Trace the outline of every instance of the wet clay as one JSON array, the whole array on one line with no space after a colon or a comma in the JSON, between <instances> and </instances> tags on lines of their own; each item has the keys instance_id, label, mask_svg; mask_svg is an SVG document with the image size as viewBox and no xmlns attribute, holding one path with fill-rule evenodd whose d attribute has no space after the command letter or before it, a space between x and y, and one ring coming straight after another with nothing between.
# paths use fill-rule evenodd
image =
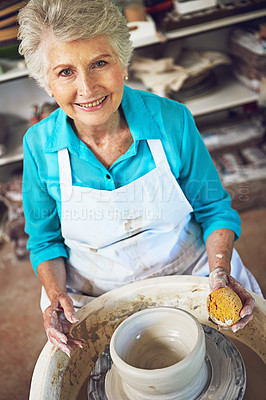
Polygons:
<instances>
[{"instance_id":1,"label":"wet clay","mask_svg":"<svg viewBox=\"0 0 266 400\"><path fill-rule=\"evenodd\" d=\"M239 341L230 337L230 340L236 345L242 356L245 364L247 376L247 385L245 394L243 400L260 400L264 398L266 391L266 382L265 378L266 374L266 366L262 360L258 357L256 353L247 346ZM77 400L88 400L88 382L89 378L87 378L83 385L77 398Z\"/></svg>"},{"instance_id":2,"label":"wet clay","mask_svg":"<svg viewBox=\"0 0 266 400\"><path fill-rule=\"evenodd\" d=\"M133 349L136 351L135 356L133 352L131 357L128 361L129 364L137 368L144 369L158 369L168 367L180 361L185 358L188 354L188 349L184 345L184 344L176 339L174 342L168 338L164 338L164 341L162 341L147 337L143 339L144 343L138 343L140 344ZM138 351L138 347L142 351Z\"/></svg>"}]
</instances>

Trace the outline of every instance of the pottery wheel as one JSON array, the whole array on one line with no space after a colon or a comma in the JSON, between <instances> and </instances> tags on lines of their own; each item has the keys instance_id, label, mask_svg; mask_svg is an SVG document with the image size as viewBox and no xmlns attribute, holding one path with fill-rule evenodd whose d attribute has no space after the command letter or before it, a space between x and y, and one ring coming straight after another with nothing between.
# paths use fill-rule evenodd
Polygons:
<instances>
[{"instance_id":1,"label":"pottery wheel","mask_svg":"<svg viewBox=\"0 0 266 400\"><path fill-rule=\"evenodd\" d=\"M234 344L226 337L215 329L203 324L202 325L205 333L206 343L206 360L209 373L208 382L205 388L201 394L196 400L229 400L236 399L241 400L244 396L246 385L246 376L244 363L240 353ZM112 362L109 351L109 347L107 347L97 361L93 370L91 373L88 385L88 400L128 400L123 390L122 382ZM161 400L174 400L174 397L170 398L166 396L161 396ZM106 394L105 386L107 388L108 398Z\"/></svg>"},{"instance_id":2,"label":"pottery wheel","mask_svg":"<svg viewBox=\"0 0 266 400\"><path fill-rule=\"evenodd\" d=\"M152 278L126 285L105 294L95 299L78 311L79 323L73 325L71 331L72 337L85 339L87 344L83 349L76 349L70 358L48 341L44 347L34 368L30 392L30 400L51 400L88 399L88 379L97 361L109 343L114 330L121 322L134 313L150 307L169 307L180 308L191 313L201 323L212 327L213 325L208 319L206 300L209 293L209 284L208 277L186 276L178 275ZM253 320L243 329L234 334L230 331L226 331L226 337L231 337L249 348L260 361L266 363L266 301L256 294L252 294L256 301L256 306L253 313ZM257 374L260 378L257 384L264 384L263 374ZM90 400L104 400L104 397L91 397ZM213 400L218 400L214 393ZM253 399L251 393L248 398ZM257 375L254 370L255 379Z\"/></svg>"}]
</instances>

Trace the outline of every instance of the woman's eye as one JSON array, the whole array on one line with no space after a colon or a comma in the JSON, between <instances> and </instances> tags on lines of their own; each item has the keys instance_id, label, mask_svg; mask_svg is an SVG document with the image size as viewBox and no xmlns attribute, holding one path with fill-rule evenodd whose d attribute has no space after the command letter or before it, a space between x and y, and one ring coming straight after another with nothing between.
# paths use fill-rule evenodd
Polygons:
<instances>
[{"instance_id":1,"label":"woman's eye","mask_svg":"<svg viewBox=\"0 0 266 400\"><path fill-rule=\"evenodd\" d=\"M95 64L95 67L100 68L106 65L108 63L102 60L99 60L101 61L97 61Z\"/></svg>"},{"instance_id":2,"label":"woman's eye","mask_svg":"<svg viewBox=\"0 0 266 400\"><path fill-rule=\"evenodd\" d=\"M70 76L72 72L70 69L65 69L61 71L60 74L62 76Z\"/></svg>"}]
</instances>

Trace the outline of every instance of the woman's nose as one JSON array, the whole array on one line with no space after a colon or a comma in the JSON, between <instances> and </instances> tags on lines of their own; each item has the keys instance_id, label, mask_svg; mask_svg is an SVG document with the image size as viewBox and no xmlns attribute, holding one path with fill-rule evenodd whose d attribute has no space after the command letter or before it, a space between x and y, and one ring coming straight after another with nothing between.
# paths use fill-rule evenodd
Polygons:
<instances>
[{"instance_id":1,"label":"woman's nose","mask_svg":"<svg viewBox=\"0 0 266 400\"><path fill-rule=\"evenodd\" d=\"M94 93L94 89L97 83L96 82L92 75L88 72L83 72L85 73L80 74L78 81L77 90L79 95L90 95Z\"/></svg>"}]
</instances>

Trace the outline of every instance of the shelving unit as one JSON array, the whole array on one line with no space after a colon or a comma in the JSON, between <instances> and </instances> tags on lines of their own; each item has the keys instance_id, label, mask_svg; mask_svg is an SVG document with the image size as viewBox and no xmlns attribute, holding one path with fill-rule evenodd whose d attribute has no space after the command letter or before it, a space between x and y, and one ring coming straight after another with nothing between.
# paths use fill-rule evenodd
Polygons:
<instances>
[{"instance_id":1,"label":"shelving unit","mask_svg":"<svg viewBox=\"0 0 266 400\"><path fill-rule=\"evenodd\" d=\"M13 71L1 76L0 87L0 112L7 115L15 115L25 120L25 124L20 124L17 126L13 127L6 143L5 144L7 151L0 159L0 182L3 174L5 179L5 171L2 175L3 166L20 162L23 160L22 138L30 125L29 121L32 113L32 105L36 104L40 105L44 102L49 101L51 102L51 98L47 95L45 91L39 88L33 79L28 79L28 74L26 69L23 70Z\"/></svg>"},{"instance_id":2,"label":"shelving unit","mask_svg":"<svg viewBox=\"0 0 266 400\"><path fill-rule=\"evenodd\" d=\"M24 113L25 118L29 118L29 115L25 115L25 107L28 106L28 113L30 113L31 105L37 102L49 101L49 98L44 91L37 86L32 80L27 79L27 68L10 71L0 76L0 108L1 112L20 112L20 115ZM249 90L244 87L231 75L218 76L218 85L215 91L203 97L189 101L185 103L195 117L204 115L242 105L252 102L257 102L259 98L258 94ZM232 16L191 26L168 32L162 33L166 42L175 39L190 37L192 38L201 33L219 29L257 18L266 16L266 8L259 10ZM21 143L24 132L19 132L14 132L7 145L8 153L4 156L0 158L0 167L12 163L23 160L22 147ZM149 33L146 38L143 35L143 43L139 43L134 46L136 48L161 43L157 35L151 37ZM11 107L10 92L16 88L14 98L15 106ZM129 82L129 86L134 87L136 86L135 82ZM145 90L146 89L137 83L137 87ZM23 110L16 110L20 106ZM12 85L9 90L8 85ZM23 102L23 93L25 98Z\"/></svg>"},{"instance_id":3,"label":"shelving unit","mask_svg":"<svg viewBox=\"0 0 266 400\"><path fill-rule=\"evenodd\" d=\"M3 82L13 81L14 80L26 77L28 76L28 72L26 68L22 68L24 69L15 69L11 71L5 73L1 75L0 76L0 84Z\"/></svg>"},{"instance_id":4,"label":"shelving unit","mask_svg":"<svg viewBox=\"0 0 266 400\"><path fill-rule=\"evenodd\" d=\"M202 115L224 110L243 105L249 103L258 101L258 94L252 91L247 89L242 85L231 75L218 76L218 84L214 92L204 97L204 96L197 99L191 100L185 103L186 105L192 113L195 118Z\"/></svg>"},{"instance_id":5,"label":"shelving unit","mask_svg":"<svg viewBox=\"0 0 266 400\"><path fill-rule=\"evenodd\" d=\"M27 130L29 128L29 124L26 120L25 123L20 125L12 131L12 135L10 135L6 144L7 152L6 154L1 157L0 158L0 166L2 166L6 165L10 163L14 163L20 161L22 161L23 157L23 153L22 142L24 134Z\"/></svg>"},{"instance_id":6,"label":"shelving unit","mask_svg":"<svg viewBox=\"0 0 266 400\"><path fill-rule=\"evenodd\" d=\"M203 115L221 111L246 104L256 102L259 100L259 95L256 93L246 88L238 81L235 78L232 74L222 74L221 76L217 75L217 85L214 91L209 93L205 96L200 97L183 103L188 107L194 117L198 117ZM132 81L133 82L129 82L129 86L136 89L146 90L145 86L141 83ZM159 95L163 96L163 93L156 93Z\"/></svg>"},{"instance_id":7,"label":"shelving unit","mask_svg":"<svg viewBox=\"0 0 266 400\"><path fill-rule=\"evenodd\" d=\"M258 18L266 16L266 1L265 3L265 9L262 9L242 14L227 17L216 20L195 24L175 30L164 32L162 31L160 32L161 36L165 41L185 37L191 35L195 35L200 33L209 31L241 23ZM137 42L139 43L133 47L138 48L144 46L162 43L157 35L150 37L150 33L146 38L144 33L142 42Z\"/></svg>"},{"instance_id":8,"label":"shelving unit","mask_svg":"<svg viewBox=\"0 0 266 400\"><path fill-rule=\"evenodd\" d=\"M221 28L241 23L258 18L266 16L266 9L262 9L244 14L236 15L224 18L218 20L210 21L196 25L186 27L168 32L165 33L165 38L169 40L170 39L174 39L184 37L190 35L194 35L199 33Z\"/></svg>"}]
</instances>

